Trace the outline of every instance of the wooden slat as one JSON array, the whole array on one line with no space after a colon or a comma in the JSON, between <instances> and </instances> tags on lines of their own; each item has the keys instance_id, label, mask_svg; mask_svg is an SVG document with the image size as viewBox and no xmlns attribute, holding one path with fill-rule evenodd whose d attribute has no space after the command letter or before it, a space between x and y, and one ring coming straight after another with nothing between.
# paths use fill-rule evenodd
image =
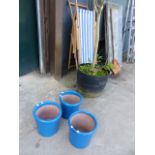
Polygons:
<instances>
[{"instance_id":1,"label":"wooden slat","mask_svg":"<svg viewBox=\"0 0 155 155\"><path fill-rule=\"evenodd\" d=\"M64 1L60 0L49 0L49 20L49 45L50 67L50 71L54 76L58 81L62 76L62 67L63 49L63 13Z\"/></svg>"},{"instance_id":2,"label":"wooden slat","mask_svg":"<svg viewBox=\"0 0 155 155\"><path fill-rule=\"evenodd\" d=\"M62 65L63 49L63 13L64 1L60 0L55 0L55 14L56 12L55 17L56 17L55 20L55 72L54 76L56 79L60 79L62 76Z\"/></svg>"},{"instance_id":3,"label":"wooden slat","mask_svg":"<svg viewBox=\"0 0 155 155\"><path fill-rule=\"evenodd\" d=\"M55 74L55 19L56 21L55 16L56 18L55 13L55 0L49 0L49 50L50 66L50 72L51 74Z\"/></svg>"},{"instance_id":4,"label":"wooden slat","mask_svg":"<svg viewBox=\"0 0 155 155\"><path fill-rule=\"evenodd\" d=\"M78 7L79 7L83 8L88 9L88 5L82 4L83 3L78 3ZM76 4L72 2L69 3L74 6L76 5Z\"/></svg>"}]
</instances>

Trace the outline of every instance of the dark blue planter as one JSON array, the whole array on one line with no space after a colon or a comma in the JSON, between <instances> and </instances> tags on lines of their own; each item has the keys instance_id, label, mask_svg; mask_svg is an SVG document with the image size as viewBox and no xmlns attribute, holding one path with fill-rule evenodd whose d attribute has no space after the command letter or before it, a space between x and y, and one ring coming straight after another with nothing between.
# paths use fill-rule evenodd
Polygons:
<instances>
[{"instance_id":1,"label":"dark blue planter","mask_svg":"<svg viewBox=\"0 0 155 155\"><path fill-rule=\"evenodd\" d=\"M98 124L96 119L95 116L90 113L86 111L81 110L74 113L70 116L68 121L69 127L69 138L70 142L74 147L79 148L84 148L88 146L93 136L96 131Z\"/></svg>"},{"instance_id":2,"label":"dark blue planter","mask_svg":"<svg viewBox=\"0 0 155 155\"><path fill-rule=\"evenodd\" d=\"M80 93L77 92L73 90L68 90L63 92L62 91L59 95L59 99L62 107L62 114L63 118L68 119L71 114L78 110L79 110L79 108L83 100L83 98Z\"/></svg>"},{"instance_id":3,"label":"dark blue planter","mask_svg":"<svg viewBox=\"0 0 155 155\"><path fill-rule=\"evenodd\" d=\"M78 87L83 89L84 90L89 92L96 93L101 92L105 87L109 77L109 74L104 76L98 76L100 77L94 76L93 76L85 74L79 70L78 69L77 76L77 83Z\"/></svg>"},{"instance_id":4,"label":"dark blue planter","mask_svg":"<svg viewBox=\"0 0 155 155\"><path fill-rule=\"evenodd\" d=\"M42 102L34 106L32 113L37 125L37 128L38 132L41 136L45 136L46 137L52 136L58 131L59 127L59 123L62 115L62 111L60 105L52 101L46 101Z\"/></svg>"}]
</instances>

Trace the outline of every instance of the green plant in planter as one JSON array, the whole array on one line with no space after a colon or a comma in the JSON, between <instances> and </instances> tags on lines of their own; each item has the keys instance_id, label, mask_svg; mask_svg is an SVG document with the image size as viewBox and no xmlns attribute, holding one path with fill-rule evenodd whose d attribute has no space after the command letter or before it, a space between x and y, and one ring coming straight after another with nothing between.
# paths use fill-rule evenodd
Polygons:
<instances>
[{"instance_id":1,"label":"green plant in planter","mask_svg":"<svg viewBox=\"0 0 155 155\"><path fill-rule=\"evenodd\" d=\"M85 64L81 65L79 69L82 73L93 76L99 76L97 77L102 76L103 76L107 75L111 72L113 68L113 64L111 63L107 63L104 65L103 66L102 59L103 59L102 56L98 56L97 59L97 63L94 67L93 64Z\"/></svg>"}]
</instances>

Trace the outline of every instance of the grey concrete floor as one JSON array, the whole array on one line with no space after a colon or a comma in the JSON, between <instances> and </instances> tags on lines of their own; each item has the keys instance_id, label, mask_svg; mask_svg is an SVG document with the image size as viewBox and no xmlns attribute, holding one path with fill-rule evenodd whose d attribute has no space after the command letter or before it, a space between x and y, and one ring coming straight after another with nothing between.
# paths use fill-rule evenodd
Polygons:
<instances>
[{"instance_id":1,"label":"grey concrete floor","mask_svg":"<svg viewBox=\"0 0 155 155\"><path fill-rule=\"evenodd\" d=\"M72 146L69 142L68 135L68 130L67 121L63 119L61 121L60 129L58 133L52 137L48 138L41 137L37 132L35 123L32 117L32 109L35 104L43 100L52 99L58 100L57 95L58 97L59 92L64 90L69 89L74 86L75 82L75 72L70 73L60 81L56 81L53 77L49 76L41 76L38 72L33 72L24 76L20 77L19 91L20 103L20 155L80 155L78 154L87 155L98 155L102 154L107 155L134 155L134 148L135 140L134 136L135 114L135 72L135 66L131 65L123 64L122 72L118 77L110 79L109 80L101 96L94 98L85 98L84 102L85 103L81 105L81 109L85 109L89 111L95 115L99 123L99 126L95 135L90 144L87 148L83 149L77 149Z\"/></svg>"}]
</instances>

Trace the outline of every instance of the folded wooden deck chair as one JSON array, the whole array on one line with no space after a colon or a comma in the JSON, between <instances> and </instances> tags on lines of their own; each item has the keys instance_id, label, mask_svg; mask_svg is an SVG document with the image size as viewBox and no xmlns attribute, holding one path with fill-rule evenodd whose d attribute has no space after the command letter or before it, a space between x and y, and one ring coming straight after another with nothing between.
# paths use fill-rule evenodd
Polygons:
<instances>
[{"instance_id":1,"label":"folded wooden deck chair","mask_svg":"<svg viewBox=\"0 0 155 155\"><path fill-rule=\"evenodd\" d=\"M95 12L87 9L85 9L89 7L84 6L78 4L76 0L75 5L74 14L73 12L71 4L73 4L68 0L69 6L70 6L72 21L71 41L70 44L69 58L68 69L70 68L71 58L71 53L75 54L74 55L75 62L76 66L76 69L78 69L78 66L83 63L93 63L94 51L94 30L95 16Z\"/></svg>"}]
</instances>

